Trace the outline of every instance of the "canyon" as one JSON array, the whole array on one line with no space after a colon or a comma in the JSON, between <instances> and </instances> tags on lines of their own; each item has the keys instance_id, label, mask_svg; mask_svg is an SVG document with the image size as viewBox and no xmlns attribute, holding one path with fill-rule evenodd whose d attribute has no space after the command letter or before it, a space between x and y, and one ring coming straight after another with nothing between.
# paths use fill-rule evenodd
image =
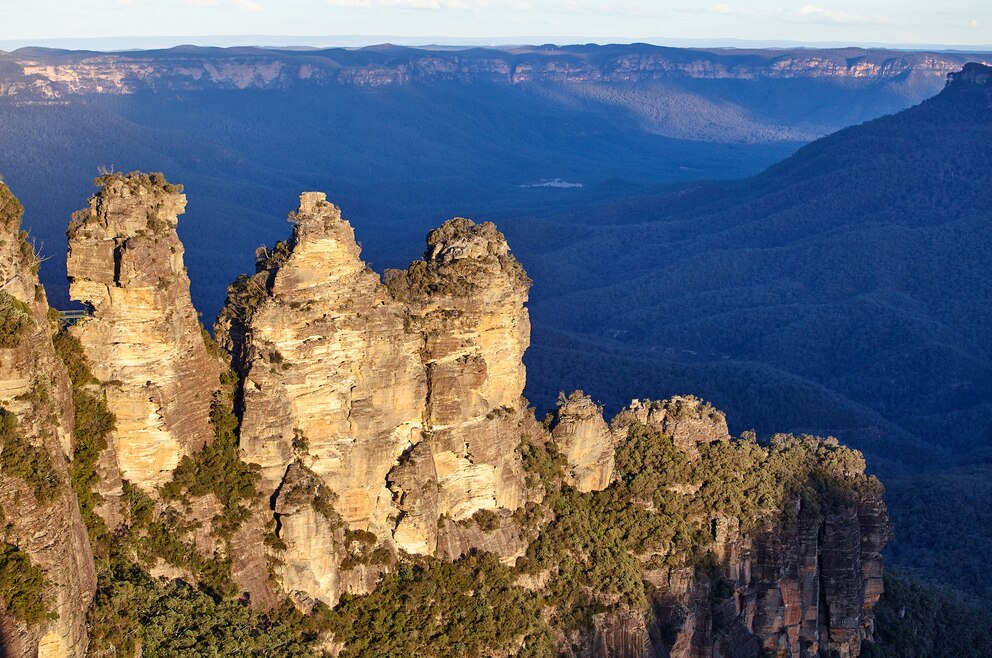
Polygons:
<instances>
[{"instance_id":1,"label":"canyon","mask_svg":"<svg viewBox=\"0 0 992 658\"><path fill-rule=\"evenodd\" d=\"M363 261L353 228L322 192L304 192L290 217L291 237L256 253L255 272L233 282L211 336L199 325L176 228L187 201L182 189L158 174L101 175L97 192L69 224L70 293L88 312L67 326L50 308L36 276L40 263L19 227L21 206L0 182L3 330L0 352L0 402L3 424L0 481L4 528L0 573L0 654L13 657L81 656L106 639L104 607L122 566L150 574L159 583L188 583L213 597L274 615L282 604L311 617L343 615L407 579L483 563L467 596L486 609L493 574L509 574L503 588L538 605L527 632L500 626L483 653L637 658L651 656L857 656L874 633L873 609L882 593L882 549L892 536L880 486L859 454L828 438L730 436L725 415L694 396L634 401L607 423L601 407L583 393L561 394L555 411L541 422L523 395L530 330L527 302L531 281L494 224L452 218L428 234L423 259L380 276ZM336 655L375 655L378 629L353 623L322 628L317 649ZM137 630L131 654L117 644L113 655L131 655L156 639ZM40 591L43 610L24 610L23 597ZM92 440L92 414L102 417L101 442Z\"/></svg>"}]
</instances>

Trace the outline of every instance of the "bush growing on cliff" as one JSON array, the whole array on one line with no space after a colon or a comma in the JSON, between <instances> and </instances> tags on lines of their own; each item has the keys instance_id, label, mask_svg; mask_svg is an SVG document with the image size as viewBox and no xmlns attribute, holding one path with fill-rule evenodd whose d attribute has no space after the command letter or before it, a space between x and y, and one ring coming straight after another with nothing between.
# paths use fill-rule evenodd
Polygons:
<instances>
[{"instance_id":1,"label":"bush growing on cliff","mask_svg":"<svg viewBox=\"0 0 992 658\"><path fill-rule=\"evenodd\" d=\"M397 572L389 575L371 594L363 596L344 595L339 605L328 614L328 628L333 632L335 640L346 644L340 658L377 658L381 656L466 656L499 655L510 652L520 656L555 656L556 652L549 631L542 622L540 601L533 593L515 584L513 570L501 564L495 556L484 553L449 562L428 558L420 558L401 564Z\"/></svg>"},{"instance_id":2,"label":"bush growing on cliff","mask_svg":"<svg viewBox=\"0 0 992 658\"><path fill-rule=\"evenodd\" d=\"M51 502L58 494L58 478L48 453L43 446L34 446L20 433L16 416L0 408L0 470L3 474L21 479L28 485L37 500L42 503Z\"/></svg>"},{"instance_id":3,"label":"bush growing on cliff","mask_svg":"<svg viewBox=\"0 0 992 658\"><path fill-rule=\"evenodd\" d=\"M152 578L138 566L118 561L100 574L94 608L90 618L90 655L124 658L134 656L139 645L144 657L250 656L277 656L291 658L316 658L319 654L315 647L317 636L305 616L286 605L269 613L257 612L242 601L228 600L217 601L180 580L165 584Z\"/></svg>"},{"instance_id":4,"label":"bush growing on cliff","mask_svg":"<svg viewBox=\"0 0 992 658\"><path fill-rule=\"evenodd\" d=\"M108 446L108 441L116 422L114 415L110 412L104 397L93 385L98 383L93 375L81 344L76 338L63 329L53 336L53 343L57 355L65 366L71 380L73 392L75 445L73 459L69 466L70 481L79 503L81 513L88 530L95 554L99 557L106 553L110 539L109 532L103 519L96 513L95 508L102 500L92 489L98 480L97 465L100 455Z\"/></svg>"},{"instance_id":5,"label":"bush growing on cliff","mask_svg":"<svg viewBox=\"0 0 992 658\"><path fill-rule=\"evenodd\" d=\"M47 612L48 598L46 591L46 582L43 571L33 564L28 556L16 546L6 543L0 543L0 597L7 612L26 625L31 626L47 619L57 618L54 614Z\"/></svg>"},{"instance_id":6,"label":"bush growing on cliff","mask_svg":"<svg viewBox=\"0 0 992 658\"><path fill-rule=\"evenodd\" d=\"M554 444L535 445L525 441L521 447L525 467L543 483L553 518L531 543L517 567L528 574L548 573L545 598L555 611L554 622L565 630L588 629L593 614L617 606L648 611L648 589L641 578L645 565L683 567L692 565L705 572L713 560L707 551L714 538L714 524L717 519L738 519L742 533L753 533L775 524L790 523L788 502L801 496L808 514L818 514L853 501L860 489L879 487L876 479L863 475L864 463L859 454L831 442L808 437L779 436L767 446L750 437L698 445L698 457L692 457L678 448L672 438L645 425L634 424L616 453L616 482L603 491L582 493L565 485Z\"/></svg>"},{"instance_id":7,"label":"bush growing on cliff","mask_svg":"<svg viewBox=\"0 0 992 658\"><path fill-rule=\"evenodd\" d=\"M31 324L30 308L24 303L4 291L0 291L0 348L13 348L20 344Z\"/></svg>"},{"instance_id":8,"label":"bush growing on cliff","mask_svg":"<svg viewBox=\"0 0 992 658\"><path fill-rule=\"evenodd\" d=\"M215 495L224 507L223 517L215 519L215 533L224 538L230 538L251 512L241 502L255 498L260 477L260 466L241 461L237 436L238 420L233 410L235 378L228 372L221 376L221 388L216 394L211 406L210 417L216 437L213 442L192 456L184 456L174 472L172 480L162 488L162 497L167 500L179 500L211 494Z\"/></svg>"}]
</instances>

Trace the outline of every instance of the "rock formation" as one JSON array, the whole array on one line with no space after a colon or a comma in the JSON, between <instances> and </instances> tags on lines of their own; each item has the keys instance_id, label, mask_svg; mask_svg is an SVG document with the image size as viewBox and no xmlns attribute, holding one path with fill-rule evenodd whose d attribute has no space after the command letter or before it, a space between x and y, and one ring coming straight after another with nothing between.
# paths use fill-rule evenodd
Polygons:
<instances>
[{"instance_id":1,"label":"rock formation","mask_svg":"<svg viewBox=\"0 0 992 658\"><path fill-rule=\"evenodd\" d=\"M277 514L295 463L315 474L334 495L334 509L351 528L368 532L411 553L435 554L440 518L463 520L480 509L517 508L524 498L517 445L525 404L521 397L525 378L522 356L529 342L529 322L525 305L529 281L492 224L475 225L466 219L452 220L429 236L425 260L414 263L408 271L390 273L387 287L361 260L352 228L321 193L305 193L292 217L293 236L270 251L260 250L256 275L241 278L230 288L228 302L217 324L218 340L235 355L235 367L243 377L241 443L246 460L262 464L263 488L273 499ZM325 585L308 593L333 601L336 590ZM295 512L287 521L286 532L302 518ZM279 559L294 561L292 553Z\"/></svg>"},{"instance_id":2,"label":"rock formation","mask_svg":"<svg viewBox=\"0 0 992 658\"><path fill-rule=\"evenodd\" d=\"M237 281L216 329L219 341L235 352L235 366L243 378L243 405L241 443L246 460L262 465L263 487L269 494L278 487L291 463L300 458L337 495L336 509L350 525L388 537L393 497L386 485L386 476L405 449L421 440L426 380L418 355L419 337L405 330L404 310L360 259L352 228L320 193L302 194L299 210L293 215L293 237L270 253L261 253L255 276Z\"/></svg>"},{"instance_id":3,"label":"rock formation","mask_svg":"<svg viewBox=\"0 0 992 658\"><path fill-rule=\"evenodd\" d=\"M602 416L602 408L580 392L576 392L567 397L561 394L551 430L552 438L568 460L570 470L568 477L569 484L584 492L601 490L607 487L612 480L614 464L614 449L619 439L607 425Z\"/></svg>"},{"instance_id":4,"label":"rock formation","mask_svg":"<svg viewBox=\"0 0 992 658\"><path fill-rule=\"evenodd\" d=\"M633 420L658 430L673 437L676 445L685 452L695 455L697 443L729 440L730 436L724 414L696 397L691 396L677 396L665 401L633 400L631 405L620 413L617 420L627 422Z\"/></svg>"},{"instance_id":5,"label":"rock formation","mask_svg":"<svg viewBox=\"0 0 992 658\"><path fill-rule=\"evenodd\" d=\"M51 337L54 329L49 318L47 299L36 275L40 259L20 229L21 206L0 180L0 570L4 586L0 593L0 654L9 658L83 656L87 648L86 616L96 585L92 552L66 467L74 452L72 391L66 371L55 353ZM40 581L30 582L34 568L39 570Z\"/></svg>"},{"instance_id":6,"label":"rock formation","mask_svg":"<svg viewBox=\"0 0 992 658\"><path fill-rule=\"evenodd\" d=\"M519 428L524 421L526 402L522 397L526 374L522 359L530 339L529 315L525 306L530 282L519 263L511 256L505 239L491 223L476 225L467 219L452 219L428 235L424 260L413 263L408 270L386 272L389 289L408 309L410 331L422 338L420 356L425 369L428 388L425 404L425 429L435 469L439 514L459 521L481 509L518 508L524 500L518 456Z\"/></svg>"},{"instance_id":7,"label":"rock formation","mask_svg":"<svg viewBox=\"0 0 992 658\"><path fill-rule=\"evenodd\" d=\"M749 656L766 655L782 657L795 656L838 655L844 658L860 655L862 640L871 636L873 620L870 612L881 593L881 548L891 540L891 529L879 496L869 496L833 511L805 514L798 508L798 524L790 528L777 527L749 538L730 519L714 524L712 551L719 557L713 577L699 576L690 569L662 569L645 573L654 588L652 645L665 647L671 656ZM637 657L655 654L638 652Z\"/></svg>"},{"instance_id":8,"label":"rock formation","mask_svg":"<svg viewBox=\"0 0 992 658\"><path fill-rule=\"evenodd\" d=\"M183 248L176 233L177 216L184 211L186 200L179 187L170 185L159 175L104 175L99 192L90 199L88 208L76 214L69 228L69 254L67 263L71 297L89 306L93 315L78 322L71 332L81 340L98 379L109 384L107 392L108 405L118 419L113 442L121 475L127 480L148 491L168 480L181 457L201 448L214 437L209 420L211 400L218 389L222 363L207 352L197 314L190 301L189 282L183 263Z\"/></svg>"},{"instance_id":9,"label":"rock formation","mask_svg":"<svg viewBox=\"0 0 992 658\"><path fill-rule=\"evenodd\" d=\"M215 330L231 355L238 383L208 351L191 303L175 223L185 198L158 176L133 175L102 178L103 188L70 226L72 291L93 313L74 327L119 420L110 445L96 460L94 489L107 495L94 509L115 526L113 494L123 487L121 476L153 494L143 509L171 549L147 560L151 575L194 582L208 569L229 571L229 586L261 608L273 609L287 596L307 612L319 601L334 606L345 593L374 593L386 572L407 572L486 551L498 556L466 586L487 596L541 590L548 595L541 621L564 655L625 658L859 655L862 641L872 636L872 609L882 591L880 552L892 535L878 481L865 475L863 458L832 440L780 436L767 443L729 436L725 416L694 396L635 401L607 424L597 403L580 392L560 397L557 409L542 426L522 396L530 325L526 305L530 281L495 226L454 218L429 234L424 259L381 278L364 264L351 227L321 193L302 194L289 240L258 252L257 272L234 282ZM85 618L95 586L92 556L65 465L74 453L72 387L53 347L44 294L31 270L34 252L15 234L20 208L0 185L0 213L8 239L0 241L0 509L17 509L16 519L4 516L0 573L17 559L24 573L41 570L43 600L59 617L30 618L0 594L0 655L83 656L87 644ZM224 486L203 481L196 458L212 459ZM151 550L140 533L124 551ZM237 419L226 405L237 398Z\"/></svg>"}]
</instances>

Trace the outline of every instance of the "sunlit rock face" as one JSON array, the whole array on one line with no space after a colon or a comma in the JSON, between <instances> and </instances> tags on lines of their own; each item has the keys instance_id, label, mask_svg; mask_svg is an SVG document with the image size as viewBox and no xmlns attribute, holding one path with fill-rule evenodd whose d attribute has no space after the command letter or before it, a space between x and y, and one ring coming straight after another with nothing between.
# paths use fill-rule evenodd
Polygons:
<instances>
[{"instance_id":1,"label":"sunlit rock face","mask_svg":"<svg viewBox=\"0 0 992 658\"><path fill-rule=\"evenodd\" d=\"M227 305L217 325L219 339L236 352L236 366L244 377L241 440L246 460L262 464L263 488L270 493L278 487L290 463L298 457L337 494L336 509L348 524L387 537L391 529L392 497L385 478L404 451L421 440L427 383L419 355L420 337L406 330L405 308L391 297L377 275L362 262L352 228L320 193L305 193L293 217L293 236L270 253L259 253L258 274L232 285Z\"/></svg>"},{"instance_id":2,"label":"sunlit rock face","mask_svg":"<svg viewBox=\"0 0 992 658\"><path fill-rule=\"evenodd\" d=\"M635 400L617 416L617 420L623 422L636 421L672 436L677 447L691 455L696 455L698 443L714 441L728 441L730 437L725 415L707 403L694 396L675 396L664 401Z\"/></svg>"},{"instance_id":3,"label":"sunlit rock face","mask_svg":"<svg viewBox=\"0 0 992 658\"><path fill-rule=\"evenodd\" d=\"M608 486L613 476L615 447L620 437L610 429L603 418L601 407L579 391L567 397L561 395L551 430L552 436L559 449L564 453L570 468L569 483L580 491L586 492L602 490Z\"/></svg>"},{"instance_id":4,"label":"sunlit rock face","mask_svg":"<svg viewBox=\"0 0 992 658\"><path fill-rule=\"evenodd\" d=\"M0 549L18 551L43 575L42 600L49 617L29 624L6 608L0 597L0 655L12 658L82 657L87 649L86 616L97 585L92 552L66 468L75 448L72 390L65 368L55 353L51 337L55 328L49 319L47 297L36 276L40 258L19 230L22 208L8 188L0 181L0 321L4 329L0 342L0 446L9 456L15 443L36 454L29 471L24 472L25 460L5 459L0 464ZM38 489L24 478L33 477Z\"/></svg>"},{"instance_id":5,"label":"sunlit rock face","mask_svg":"<svg viewBox=\"0 0 992 658\"><path fill-rule=\"evenodd\" d=\"M148 491L169 480L181 457L199 449L214 437L209 418L211 402L219 384L222 362L208 353L196 312L190 300L189 282L183 262L183 248L176 233L177 216L184 211L186 199L178 187L170 185L159 175L130 174L104 176L100 191L90 199L89 207L77 213L69 227L69 254L67 263L71 298L90 306L93 316L76 323L71 332L81 340L96 377L107 384L107 404L118 420L112 439L122 477Z\"/></svg>"},{"instance_id":6,"label":"sunlit rock face","mask_svg":"<svg viewBox=\"0 0 992 658\"><path fill-rule=\"evenodd\" d=\"M299 460L334 492L334 508L350 528L367 531L405 551L429 554L437 552L439 518L465 519L481 509L516 509L524 500L522 470L517 448L525 415L523 354L529 343L529 320L526 308L529 281L496 227L455 218L430 234L425 258L404 271L387 272L387 284L362 262L352 227L322 193L303 193L298 210L291 215L292 237L271 250L259 250L256 275L240 278L229 290L228 302L217 323L217 339L235 355L235 366L243 378L241 442L246 460L262 464L263 488L270 494L279 488L290 464Z\"/></svg>"},{"instance_id":7,"label":"sunlit rock face","mask_svg":"<svg viewBox=\"0 0 992 658\"><path fill-rule=\"evenodd\" d=\"M387 272L388 288L408 309L410 331L422 338L420 355L429 386L425 403L425 430L434 465L438 491L437 512L458 521L481 509L516 508L523 502L522 473L516 448L520 440L519 426L524 422L526 403L522 397L526 374L522 359L530 338L529 314L525 306L530 282L518 261L511 255L504 236L491 223L477 224L461 218L450 220L428 235L424 260L413 263L405 272Z\"/></svg>"}]
</instances>

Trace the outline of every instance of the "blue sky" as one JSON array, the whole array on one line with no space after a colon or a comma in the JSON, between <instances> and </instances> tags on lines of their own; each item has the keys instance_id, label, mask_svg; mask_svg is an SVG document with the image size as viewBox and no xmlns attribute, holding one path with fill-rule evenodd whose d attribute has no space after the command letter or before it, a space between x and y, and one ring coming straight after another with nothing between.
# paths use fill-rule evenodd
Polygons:
<instances>
[{"instance_id":1,"label":"blue sky","mask_svg":"<svg viewBox=\"0 0 992 658\"><path fill-rule=\"evenodd\" d=\"M236 35L383 35L463 38L529 36L610 38L735 39L765 41L974 45L992 44L992 2L981 0L938 2L915 0L824 0L787 4L772 0L703 2L633 0L361 0L0 0L0 40L35 40L90 37Z\"/></svg>"}]
</instances>

